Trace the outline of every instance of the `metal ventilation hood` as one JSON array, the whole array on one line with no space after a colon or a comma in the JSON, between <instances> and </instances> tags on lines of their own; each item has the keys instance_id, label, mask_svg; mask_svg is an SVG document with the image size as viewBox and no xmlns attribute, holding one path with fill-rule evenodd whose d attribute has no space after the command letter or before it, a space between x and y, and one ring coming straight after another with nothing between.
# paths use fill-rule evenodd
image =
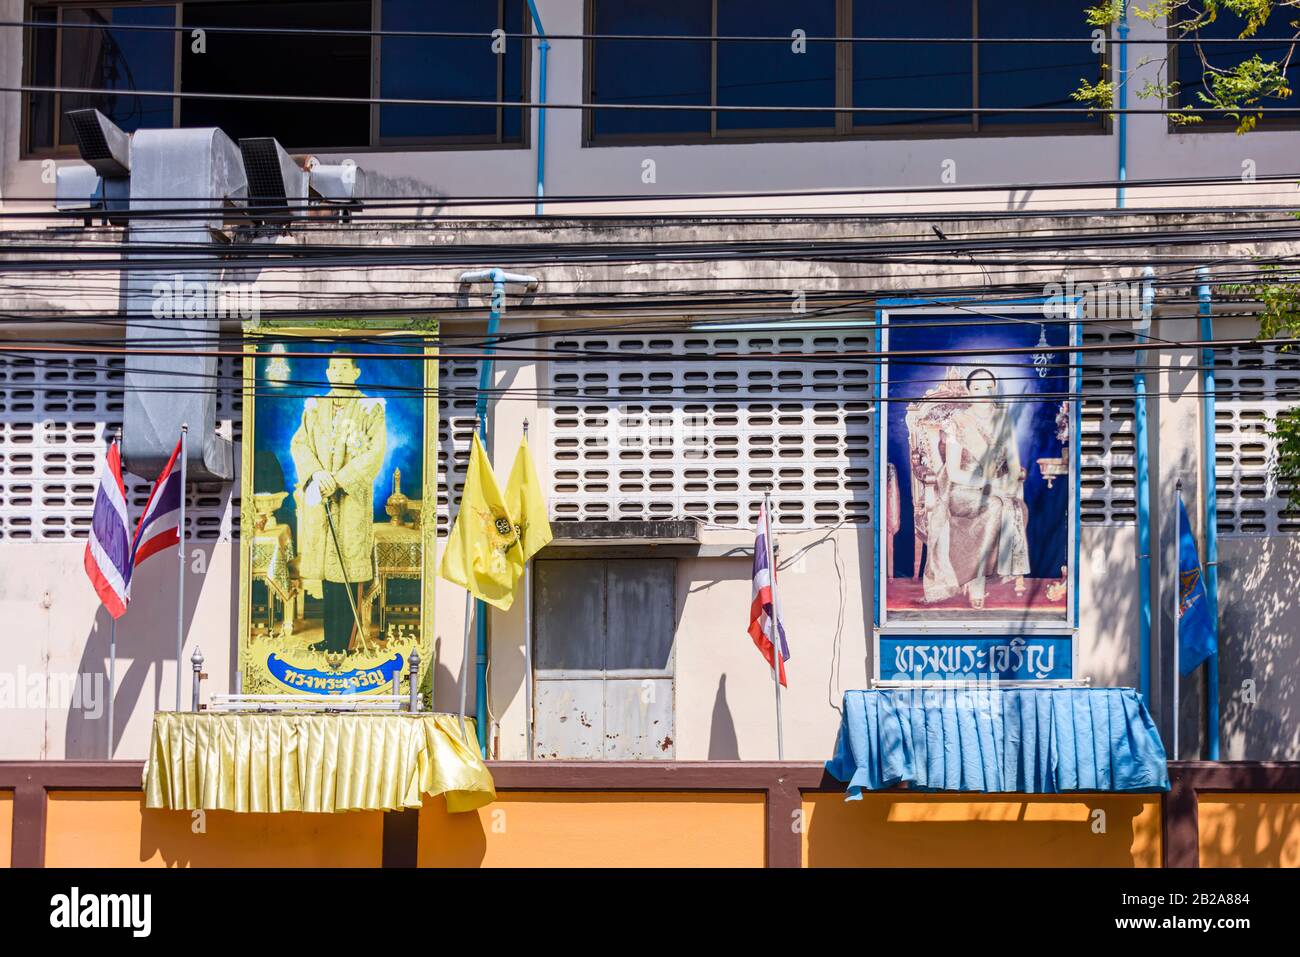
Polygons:
<instances>
[{"instance_id":1,"label":"metal ventilation hood","mask_svg":"<svg viewBox=\"0 0 1300 957\"><path fill-rule=\"evenodd\" d=\"M123 456L127 469L150 478L162 469L174 449L183 423L190 429L188 472L196 480L232 480L234 471L231 442L216 433L217 358L211 353L220 329L220 315L172 316L160 321L156 311L159 295L180 295L187 285L230 282L238 278L210 251L189 254L127 253L127 259L135 264L157 258L184 259L187 265L155 270L136 268L123 271L123 298L132 321L127 324L126 345L157 338L160 327L183 348L186 341L193 343L194 354L152 355L129 350L126 363ZM132 139L131 211L183 209L188 213L175 218L131 219L127 245L161 245L179 249L212 247L212 230L220 226L230 205L242 203L247 194L247 181L240 151L220 129L139 130Z\"/></svg>"}]
</instances>

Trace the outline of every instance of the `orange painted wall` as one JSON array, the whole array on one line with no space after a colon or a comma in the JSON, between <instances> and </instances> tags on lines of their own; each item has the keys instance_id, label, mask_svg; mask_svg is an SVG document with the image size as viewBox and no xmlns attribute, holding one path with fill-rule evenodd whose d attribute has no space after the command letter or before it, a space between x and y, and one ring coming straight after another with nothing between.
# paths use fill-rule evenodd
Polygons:
<instances>
[{"instance_id":1,"label":"orange painted wall","mask_svg":"<svg viewBox=\"0 0 1300 957\"><path fill-rule=\"evenodd\" d=\"M13 792L0 790L0 868L7 868L11 866L12 852L13 804Z\"/></svg>"},{"instance_id":2,"label":"orange painted wall","mask_svg":"<svg viewBox=\"0 0 1300 957\"><path fill-rule=\"evenodd\" d=\"M217 811L205 812L205 833L193 833L191 812L145 810L141 791L52 791L48 802L45 864L51 867L219 866L346 867L379 867L382 855L382 816L381 812L250 814Z\"/></svg>"},{"instance_id":3,"label":"orange painted wall","mask_svg":"<svg viewBox=\"0 0 1300 957\"><path fill-rule=\"evenodd\" d=\"M1201 867L1300 867L1300 795L1288 794L1203 793L1198 796L1198 837Z\"/></svg>"},{"instance_id":4,"label":"orange painted wall","mask_svg":"<svg viewBox=\"0 0 1300 957\"><path fill-rule=\"evenodd\" d=\"M419 862L420 866L591 867L762 867L765 861L765 811L763 795L747 793L500 792L496 803L473 813L449 815L441 798L427 800L419 818Z\"/></svg>"},{"instance_id":5,"label":"orange painted wall","mask_svg":"<svg viewBox=\"0 0 1300 957\"><path fill-rule=\"evenodd\" d=\"M810 866L1159 866L1161 810L1156 796L1089 795L979 798L968 795L876 794L848 803L837 793L804 795L804 865ZM762 866L765 853L764 802L760 793L503 792L495 804L471 814L448 815L441 799L428 799L419 817L421 866ZM192 833L190 813L143 810L140 791L53 791L48 806L46 865L79 867L134 866L379 866L382 853L381 813L250 815L208 812L205 833ZM1202 867L1275 866L1300 867L1300 794L1203 794L1198 811ZM11 861L13 793L0 790L0 867ZM1106 812L1106 833L1093 833L1091 811Z\"/></svg>"},{"instance_id":6,"label":"orange painted wall","mask_svg":"<svg viewBox=\"0 0 1300 957\"><path fill-rule=\"evenodd\" d=\"M1160 796L1087 795L979 798L968 795L926 794L922 795L872 794L848 803L840 793L804 795L804 866L893 866L1042 867L1057 866L1156 867L1160 865ZM1093 810L1105 811L1105 833L1093 833Z\"/></svg>"}]
</instances>

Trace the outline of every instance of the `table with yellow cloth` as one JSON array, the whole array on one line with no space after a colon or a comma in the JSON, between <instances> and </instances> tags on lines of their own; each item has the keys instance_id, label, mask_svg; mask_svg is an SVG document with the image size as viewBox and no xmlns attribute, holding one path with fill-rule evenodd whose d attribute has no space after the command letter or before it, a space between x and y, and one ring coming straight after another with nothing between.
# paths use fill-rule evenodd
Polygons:
<instances>
[{"instance_id":1,"label":"table with yellow cloth","mask_svg":"<svg viewBox=\"0 0 1300 957\"><path fill-rule=\"evenodd\" d=\"M273 627L276 619L275 605L278 600L283 608L283 634L290 635L293 631L295 604L297 600L298 584L291 571L290 564L294 558L292 534L288 525L277 525L271 529L265 529L254 533L252 547L253 578L262 580L267 588L267 627Z\"/></svg>"},{"instance_id":2,"label":"table with yellow cloth","mask_svg":"<svg viewBox=\"0 0 1300 957\"><path fill-rule=\"evenodd\" d=\"M380 634L386 633L389 620L388 586L392 579L407 579L419 581L423 578L423 546L422 533L419 528L388 523L375 523L374 530L375 580L363 601L364 611L363 620L370 621L370 607L377 599L380 607Z\"/></svg>"},{"instance_id":3,"label":"table with yellow cloth","mask_svg":"<svg viewBox=\"0 0 1300 957\"><path fill-rule=\"evenodd\" d=\"M473 721L465 719L468 744L463 741L457 715L438 713L277 713L156 712L148 760L145 767L144 788L147 808L249 812L387 810L421 807L422 795L444 795L450 812L471 811L495 801L494 782L478 751Z\"/></svg>"}]
</instances>

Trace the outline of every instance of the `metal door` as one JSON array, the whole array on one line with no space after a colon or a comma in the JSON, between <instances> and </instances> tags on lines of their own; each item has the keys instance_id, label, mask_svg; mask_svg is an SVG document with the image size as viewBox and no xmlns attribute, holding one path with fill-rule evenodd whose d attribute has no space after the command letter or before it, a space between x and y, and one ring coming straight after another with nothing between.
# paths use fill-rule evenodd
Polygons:
<instances>
[{"instance_id":1,"label":"metal door","mask_svg":"<svg viewBox=\"0 0 1300 957\"><path fill-rule=\"evenodd\" d=\"M630 760L671 759L675 756L673 654L676 601L676 561L669 559L599 559L591 560L540 560L535 565L534 608L535 650L535 746L537 758Z\"/></svg>"}]
</instances>

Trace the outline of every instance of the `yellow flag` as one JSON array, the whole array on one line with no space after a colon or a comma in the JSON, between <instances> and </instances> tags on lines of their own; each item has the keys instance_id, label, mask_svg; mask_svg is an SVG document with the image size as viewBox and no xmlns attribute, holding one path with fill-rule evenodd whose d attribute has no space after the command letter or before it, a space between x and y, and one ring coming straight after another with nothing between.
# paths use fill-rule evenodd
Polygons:
<instances>
[{"instance_id":1,"label":"yellow flag","mask_svg":"<svg viewBox=\"0 0 1300 957\"><path fill-rule=\"evenodd\" d=\"M547 516L546 504L525 437L520 443L505 490L505 501L507 509L514 519L516 532L522 548L522 558L524 563L551 541L553 537ZM517 576L522 576L523 568L522 562L516 572Z\"/></svg>"},{"instance_id":2,"label":"yellow flag","mask_svg":"<svg viewBox=\"0 0 1300 957\"><path fill-rule=\"evenodd\" d=\"M459 513L444 550L439 573L441 577L465 588L478 598L502 610L508 610L512 604L515 579L523 564L515 524L500 491L477 432L475 432Z\"/></svg>"}]
</instances>

